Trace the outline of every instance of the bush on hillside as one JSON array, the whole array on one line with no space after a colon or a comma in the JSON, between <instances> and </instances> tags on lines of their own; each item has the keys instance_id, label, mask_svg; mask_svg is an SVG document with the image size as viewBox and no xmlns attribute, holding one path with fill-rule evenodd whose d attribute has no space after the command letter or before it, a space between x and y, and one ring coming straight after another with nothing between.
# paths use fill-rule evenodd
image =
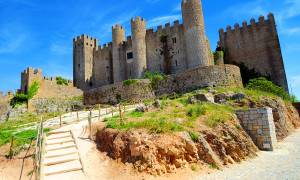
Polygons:
<instances>
[{"instance_id":1,"label":"bush on hillside","mask_svg":"<svg viewBox=\"0 0 300 180\"><path fill-rule=\"evenodd\" d=\"M57 77L56 78L56 83L59 85L68 85L68 80L63 78L59 76Z\"/></svg>"},{"instance_id":2,"label":"bush on hillside","mask_svg":"<svg viewBox=\"0 0 300 180\"><path fill-rule=\"evenodd\" d=\"M145 71L144 77L145 79L149 79L151 82L152 87L155 88L158 82L164 80L166 77L166 75L162 73L156 71L152 72L148 71L146 73Z\"/></svg>"},{"instance_id":3,"label":"bush on hillside","mask_svg":"<svg viewBox=\"0 0 300 180\"><path fill-rule=\"evenodd\" d=\"M20 93L16 93L16 95L11 99L10 104L13 107L17 106L15 105L20 105L26 103L36 95L38 91L39 87L39 84L36 80L29 88L28 92L26 93L28 94Z\"/></svg>"},{"instance_id":4,"label":"bush on hillside","mask_svg":"<svg viewBox=\"0 0 300 180\"><path fill-rule=\"evenodd\" d=\"M295 97L294 96L290 96L283 88L276 85L272 82L263 77L259 77L261 78L251 79L249 82L246 88L256 90L258 90L270 93L280 97L285 100L291 101L291 102L295 101Z\"/></svg>"}]
</instances>

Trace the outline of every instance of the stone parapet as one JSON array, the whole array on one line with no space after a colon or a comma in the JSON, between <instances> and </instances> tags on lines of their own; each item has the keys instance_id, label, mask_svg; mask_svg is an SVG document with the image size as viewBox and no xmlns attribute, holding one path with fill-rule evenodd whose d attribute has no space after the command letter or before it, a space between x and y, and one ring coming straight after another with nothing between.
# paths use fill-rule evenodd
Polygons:
<instances>
[{"instance_id":1,"label":"stone parapet","mask_svg":"<svg viewBox=\"0 0 300 180\"><path fill-rule=\"evenodd\" d=\"M240 121L243 127L250 136L255 144L257 145L259 149L263 150L272 151L276 148L277 144L277 140L276 136L275 127L272 110L271 108L265 107L266 108L261 108L244 110L240 110L236 111L236 114Z\"/></svg>"}]
</instances>

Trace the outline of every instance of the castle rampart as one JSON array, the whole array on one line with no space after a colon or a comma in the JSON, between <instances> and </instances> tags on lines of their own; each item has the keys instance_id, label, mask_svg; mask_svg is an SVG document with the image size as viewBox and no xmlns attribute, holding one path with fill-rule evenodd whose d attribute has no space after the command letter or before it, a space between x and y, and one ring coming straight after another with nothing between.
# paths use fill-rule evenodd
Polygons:
<instances>
[{"instance_id":1,"label":"castle rampart","mask_svg":"<svg viewBox=\"0 0 300 180\"><path fill-rule=\"evenodd\" d=\"M219 32L220 40L219 44L225 51L225 58L224 56L225 63L234 64L243 64L250 69L253 69L259 73L264 76L269 76L274 83L283 87L288 92L288 87L282 55L274 17L274 15L270 13L267 18L260 16L257 23L252 17L249 26L245 20L240 27L240 24L235 24L234 28L228 25L225 32L224 29L220 29Z\"/></svg>"},{"instance_id":2,"label":"castle rampart","mask_svg":"<svg viewBox=\"0 0 300 180\"><path fill-rule=\"evenodd\" d=\"M197 37L198 31L193 31L194 28L187 32L182 24L177 20L172 24L167 22L164 27L159 25L156 29L146 29L146 22L141 16L131 20L131 29L132 35L125 39L125 31L120 25L112 27L112 43L106 47L100 46L95 46L93 50L84 46L74 46L74 66L77 65L74 69L74 84L81 89L85 90L94 88L132 78L140 78L146 70L153 71L163 72L167 74L175 74L194 67L212 65L212 57L210 51L209 43L204 30L204 23L196 30L201 30L201 34ZM199 18L203 19L201 3L197 0L183 2L190 5L184 7L187 12L194 10L194 6L197 6L197 10L190 15L185 16L186 21L191 22ZM193 47L193 52L199 53L197 57L189 56L193 59L192 63L188 63L188 52L189 46ZM199 42L194 39L194 35L202 42L194 48L193 42ZM188 36L192 41L186 41L185 33L191 32ZM82 39L75 41L81 43ZM84 63L84 68L80 65ZM89 75L92 71L92 76ZM193 18L190 20L187 18ZM198 48L204 48L203 50Z\"/></svg>"}]
</instances>

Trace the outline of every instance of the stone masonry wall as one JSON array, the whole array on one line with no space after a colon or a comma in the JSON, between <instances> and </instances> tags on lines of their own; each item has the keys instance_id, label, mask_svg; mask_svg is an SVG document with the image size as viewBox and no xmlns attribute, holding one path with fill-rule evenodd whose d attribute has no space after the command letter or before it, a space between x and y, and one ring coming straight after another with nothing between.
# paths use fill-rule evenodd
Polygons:
<instances>
[{"instance_id":1,"label":"stone masonry wall","mask_svg":"<svg viewBox=\"0 0 300 180\"><path fill-rule=\"evenodd\" d=\"M153 88L149 80L138 80L130 85L126 85L122 82L93 89L85 92L84 95L84 102L89 105L92 104L111 103L113 104L117 102L117 97L121 98L126 101L137 102L147 99L155 98L155 96L168 95L174 93L183 93L191 91L196 89L210 86L237 87L243 87L240 73L240 69L236 66L232 65L222 65L220 66L215 66L201 67L191 70L186 71L176 75L169 75L166 79L159 82Z\"/></svg>"},{"instance_id":2,"label":"stone masonry wall","mask_svg":"<svg viewBox=\"0 0 300 180\"><path fill-rule=\"evenodd\" d=\"M177 74L173 76L169 76L164 80L157 83L156 91L156 95L170 94L174 92L179 93L183 93L191 91L197 89L210 86L237 87L243 87L242 82L240 71L239 67L232 65L216 65L214 66L200 67Z\"/></svg>"},{"instance_id":3,"label":"stone masonry wall","mask_svg":"<svg viewBox=\"0 0 300 180\"><path fill-rule=\"evenodd\" d=\"M219 44L225 51L224 57L225 63L232 64L243 64L249 69L253 69L262 75L266 76L270 76L271 80L276 84L284 88L288 93L288 87L286 75L281 51L280 43L276 27L274 15L269 13L267 20L262 15L257 23L255 19L251 19L249 26L245 20L242 25L236 24L233 29L231 26L227 26L225 33L224 29L219 30L220 40Z\"/></svg>"},{"instance_id":4,"label":"stone masonry wall","mask_svg":"<svg viewBox=\"0 0 300 180\"><path fill-rule=\"evenodd\" d=\"M153 90L152 92L151 82L148 80L136 80L130 84L126 84L123 82L116 83L112 85L102 86L104 87L97 88L84 92L84 104L89 105L100 104L104 104L108 103L111 104L115 104L119 101L117 100L120 99L131 102L136 103L146 99L154 99L155 97Z\"/></svg>"},{"instance_id":5,"label":"stone masonry wall","mask_svg":"<svg viewBox=\"0 0 300 180\"><path fill-rule=\"evenodd\" d=\"M236 113L241 122L241 124L246 131L250 136L259 149L263 150L272 151L276 148L277 142L275 127L272 110L271 108L259 108L255 109L243 110L238 110Z\"/></svg>"}]
</instances>

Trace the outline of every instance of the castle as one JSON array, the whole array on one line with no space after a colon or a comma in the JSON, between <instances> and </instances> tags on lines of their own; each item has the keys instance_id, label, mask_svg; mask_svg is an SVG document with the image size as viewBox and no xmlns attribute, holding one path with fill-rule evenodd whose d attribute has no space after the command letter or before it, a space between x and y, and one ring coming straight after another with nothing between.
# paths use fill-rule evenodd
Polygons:
<instances>
[{"instance_id":1,"label":"castle","mask_svg":"<svg viewBox=\"0 0 300 180\"><path fill-rule=\"evenodd\" d=\"M41 98L39 99L48 98L59 98L63 99L82 95L82 91L74 87L72 81L68 80L67 84L63 85L59 85L55 77L47 77L43 76L42 71L41 69L35 69L31 67L29 67L21 73L21 89L17 90L21 93L23 93L27 94L30 87L34 82L38 82L39 84L39 89L37 93L34 97L36 99Z\"/></svg>"},{"instance_id":2,"label":"castle","mask_svg":"<svg viewBox=\"0 0 300 180\"><path fill-rule=\"evenodd\" d=\"M247 76L247 72L245 68L249 71L257 73L257 76L265 76L269 78L276 84L282 87L288 92L288 86L274 15L270 13L267 20L262 15L257 23L253 18L248 26L246 20L242 26L236 24L233 29L229 25L226 30L219 29L219 41L217 51L222 49L224 53L224 57L220 57L214 62L209 42L206 36L201 0L182 0L182 5L181 3L183 23L181 24L176 20L172 26L169 22L164 26L158 26L156 31L153 29L146 29L146 21L142 18L138 17L131 20L131 28L132 36L125 38L125 29L119 25L112 26L112 42L108 43L103 46L98 46L98 40L87 35L83 35L73 39L73 75L74 85L85 92L97 88L131 79L142 78L144 71L155 71L173 75L180 74L193 69L214 65L233 64L242 67L242 77Z\"/></svg>"},{"instance_id":3,"label":"castle","mask_svg":"<svg viewBox=\"0 0 300 180\"><path fill-rule=\"evenodd\" d=\"M213 57L211 53L209 42L206 36L201 1L197 0L182 0L182 10L183 24L180 24L179 21L175 21L173 26L169 23L164 26L158 26L156 31L153 29L146 29L146 22L141 16L131 20L131 28L132 36L125 38L125 29L119 25L112 26L112 42L102 46L98 46L98 40L94 38L84 35L78 37L73 40L73 78L75 86L83 90L87 90L123 81L129 79L142 78L144 71L153 71L162 72L166 74L175 74L198 67L213 65Z\"/></svg>"},{"instance_id":4,"label":"castle","mask_svg":"<svg viewBox=\"0 0 300 180\"><path fill-rule=\"evenodd\" d=\"M219 44L223 49L225 53L224 61L228 64L244 65L249 69L254 69L255 71L263 76L267 76L276 84L284 88L288 93L288 85L283 61L279 39L277 31L276 26L274 15L270 13L267 19L263 16L260 16L257 23L253 17L248 25L246 21L243 22L241 26L239 24L235 24L233 29L228 25L225 32L223 28L219 30L219 35L220 39Z\"/></svg>"}]
</instances>

